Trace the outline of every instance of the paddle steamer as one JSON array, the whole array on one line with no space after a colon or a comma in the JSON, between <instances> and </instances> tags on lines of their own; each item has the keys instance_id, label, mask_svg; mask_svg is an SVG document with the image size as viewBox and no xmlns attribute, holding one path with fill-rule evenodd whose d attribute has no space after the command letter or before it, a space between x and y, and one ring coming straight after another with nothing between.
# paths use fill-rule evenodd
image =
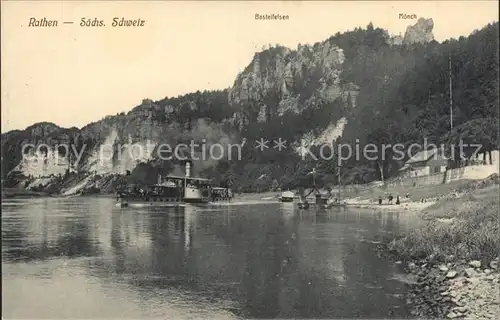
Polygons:
<instances>
[{"instance_id":1,"label":"paddle steamer","mask_svg":"<svg viewBox=\"0 0 500 320\"><path fill-rule=\"evenodd\" d=\"M178 206L190 203L200 204L209 203L215 201L230 201L232 197L231 189L227 188L214 187L209 179L195 177L191 177L191 163L188 161L186 165L185 177L171 175L163 177L160 174L156 184L149 186L130 186L125 190L118 192L117 199L123 208L131 204L161 205L170 206Z\"/></svg>"}]
</instances>

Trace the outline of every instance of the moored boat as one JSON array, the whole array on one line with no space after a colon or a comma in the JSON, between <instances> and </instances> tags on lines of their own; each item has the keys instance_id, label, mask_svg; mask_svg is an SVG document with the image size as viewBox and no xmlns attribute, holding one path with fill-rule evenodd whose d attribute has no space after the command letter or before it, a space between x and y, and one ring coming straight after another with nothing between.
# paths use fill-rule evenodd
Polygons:
<instances>
[{"instance_id":1,"label":"moored boat","mask_svg":"<svg viewBox=\"0 0 500 320\"><path fill-rule=\"evenodd\" d=\"M283 191L280 197L280 201L283 202L293 202L295 197L294 193L290 191Z\"/></svg>"},{"instance_id":2,"label":"moored boat","mask_svg":"<svg viewBox=\"0 0 500 320\"><path fill-rule=\"evenodd\" d=\"M180 206L186 204L205 204L211 201L216 201L229 200L232 196L230 189L226 188L213 187L210 179L195 177L190 177L190 162L186 162L186 173L184 177L178 176L169 176L163 177L159 174L157 183L153 185L140 187L136 186L130 186L125 190L118 192L117 199L122 207L126 207L130 204L164 206ZM221 195L216 197L214 195Z\"/></svg>"},{"instance_id":3,"label":"moored boat","mask_svg":"<svg viewBox=\"0 0 500 320\"><path fill-rule=\"evenodd\" d=\"M227 188L217 187L212 187L211 190L211 199L213 202L224 201L230 201L233 197L231 189Z\"/></svg>"}]
</instances>

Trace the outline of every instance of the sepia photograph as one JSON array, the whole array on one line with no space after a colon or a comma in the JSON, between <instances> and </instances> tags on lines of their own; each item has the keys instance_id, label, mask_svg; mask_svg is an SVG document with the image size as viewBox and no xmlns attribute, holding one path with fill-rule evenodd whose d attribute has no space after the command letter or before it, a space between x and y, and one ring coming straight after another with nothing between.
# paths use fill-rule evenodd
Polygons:
<instances>
[{"instance_id":1,"label":"sepia photograph","mask_svg":"<svg viewBox=\"0 0 500 320\"><path fill-rule=\"evenodd\" d=\"M2 319L484 319L500 318L500 188L499 13L497 0L417 1L91 1L1 0L1 149Z\"/></svg>"}]
</instances>

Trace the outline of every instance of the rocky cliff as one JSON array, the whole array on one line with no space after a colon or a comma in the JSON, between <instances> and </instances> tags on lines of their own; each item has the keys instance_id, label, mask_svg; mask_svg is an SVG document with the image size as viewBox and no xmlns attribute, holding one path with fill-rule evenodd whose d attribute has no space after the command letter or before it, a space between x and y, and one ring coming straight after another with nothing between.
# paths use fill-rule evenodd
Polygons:
<instances>
[{"instance_id":1,"label":"rocky cliff","mask_svg":"<svg viewBox=\"0 0 500 320\"><path fill-rule=\"evenodd\" d=\"M159 161L157 147L161 145L173 148L182 143L187 144L177 152L181 156L190 154L189 142L193 140L199 143L203 142L206 148L216 143L223 146L231 142L234 135L224 130L224 121L215 121L211 118L193 117L207 103L198 101L205 95L215 102L221 97L227 98L227 92L195 93L190 97L167 99L159 104L147 99L128 113L108 116L98 122L92 123L80 129L75 128L65 129L51 123L38 123L22 131L12 131L2 135L2 174L4 187L24 187L31 190L52 190L57 193L69 194L96 187L103 178L107 182L109 191L115 187L111 180L117 180L119 176L129 175L145 164L155 168L157 172L181 174L181 161ZM208 158L206 161L195 161L195 167L200 170L215 163ZM156 178L156 174L149 176L150 184ZM193 155L200 155L200 151L195 149ZM72 183L63 183L70 179Z\"/></svg>"},{"instance_id":2,"label":"rocky cliff","mask_svg":"<svg viewBox=\"0 0 500 320\"><path fill-rule=\"evenodd\" d=\"M345 102L350 98L352 106L354 106L358 88L355 83L342 83L340 78L345 57L343 50L330 41L324 41L313 46L299 45L296 51L283 47L277 47L255 54L254 59L242 74L238 75L233 86L229 91L229 102L231 106L237 106L239 111L235 112L234 116L242 123L253 121L265 122L271 117L281 117L287 112L299 114L307 108L315 107L318 103L331 103L340 98Z\"/></svg>"}]
</instances>

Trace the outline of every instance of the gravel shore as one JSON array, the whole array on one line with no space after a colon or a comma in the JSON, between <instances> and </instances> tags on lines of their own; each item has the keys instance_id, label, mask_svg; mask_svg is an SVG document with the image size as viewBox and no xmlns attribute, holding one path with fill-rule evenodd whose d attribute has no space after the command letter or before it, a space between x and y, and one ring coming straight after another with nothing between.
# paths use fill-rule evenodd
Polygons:
<instances>
[{"instance_id":1,"label":"gravel shore","mask_svg":"<svg viewBox=\"0 0 500 320\"><path fill-rule=\"evenodd\" d=\"M411 285L411 292L407 298L407 303L414 306L412 314L419 318L443 318L454 319L458 318L469 319L496 319L500 313L500 275L498 269L498 257L487 266L482 266L480 261L475 260L468 263L463 261L438 265L422 260L417 263L409 262L406 267L410 275L416 279L415 283Z\"/></svg>"},{"instance_id":2,"label":"gravel shore","mask_svg":"<svg viewBox=\"0 0 500 320\"><path fill-rule=\"evenodd\" d=\"M388 246L395 259L399 259L396 264L402 264L412 280L410 293L406 302L413 307L413 315L419 318L480 319L496 319L500 314L500 278L498 266L500 249L500 219L498 215L499 201L499 185L495 183L463 194L455 199L443 199L419 212L425 223L417 228L408 231L402 238L396 239Z\"/></svg>"}]
</instances>

